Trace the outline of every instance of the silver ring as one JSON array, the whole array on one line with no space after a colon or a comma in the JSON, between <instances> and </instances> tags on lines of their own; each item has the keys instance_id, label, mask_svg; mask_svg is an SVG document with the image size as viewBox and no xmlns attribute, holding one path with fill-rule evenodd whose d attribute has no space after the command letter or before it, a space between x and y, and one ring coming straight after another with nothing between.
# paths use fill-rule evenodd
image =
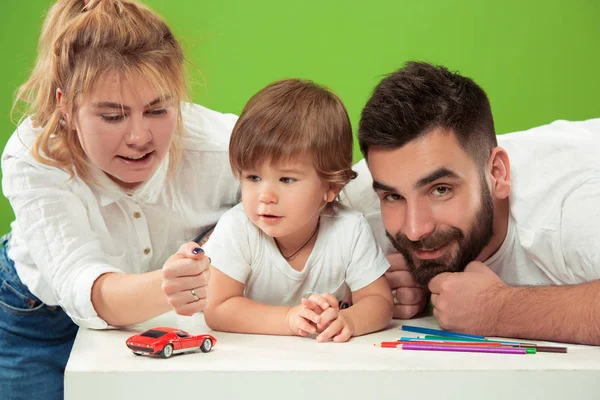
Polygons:
<instances>
[{"instance_id":1,"label":"silver ring","mask_svg":"<svg viewBox=\"0 0 600 400\"><path fill-rule=\"evenodd\" d=\"M397 290L392 290L392 295L393 303L394 305L398 305L400 304L397 298Z\"/></svg>"},{"instance_id":2,"label":"silver ring","mask_svg":"<svg viewBox=\"0 0 600 400\"><path fill-rule=\"evenodd\" d=\"M194 302L196 302L200 300L200 299L195 292L194 289L191 289L190 292L192 295L194 299Z\"/></svg>"}]
</instances>

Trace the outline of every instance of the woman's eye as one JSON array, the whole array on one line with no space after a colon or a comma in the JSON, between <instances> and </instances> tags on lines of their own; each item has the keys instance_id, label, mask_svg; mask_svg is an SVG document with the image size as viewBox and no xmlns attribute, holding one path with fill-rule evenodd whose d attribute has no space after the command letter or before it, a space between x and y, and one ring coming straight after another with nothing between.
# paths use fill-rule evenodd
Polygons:
<instances>
[{"instance_id":1,"label":"woman's eye","mask_svg":"<svg viewBox=\"0 0 600 400\"><path fill-rule=\"evenodd\" d=\"M159 116L167 114L167 109L163 108L164 109L155 109L147 112L153 116Z\"/></svg>"},{"instance_id":2,"label":"woman's eye","mask_svg":"<svg viewBox=\"0 0 600 400\"><path fill-rule=\"evenodd\" d=\"M123 114L104 114L101 116L105 121L110 122L116 122L120 121L125 118L125 115Z\"/></svg>"}]
</instances>

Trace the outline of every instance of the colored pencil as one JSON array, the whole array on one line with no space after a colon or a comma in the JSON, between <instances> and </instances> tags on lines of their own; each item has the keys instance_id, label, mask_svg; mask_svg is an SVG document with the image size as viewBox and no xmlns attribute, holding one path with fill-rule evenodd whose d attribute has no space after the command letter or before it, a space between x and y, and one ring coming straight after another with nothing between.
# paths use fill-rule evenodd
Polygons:
<instances>
[{"instance_id":1,"label":"colored pencil","mask_svg":"<svg viewBox=\"0 0 600 400\"><path fill-rule=\"evenodd\" d=\"M487 347L504 347L501 343L479 342L452 342L430 341L423 341L416 340L412 341L407 341L385 342L381 342L381 347L395 347L404 344L417 344L428 345L451 346L464 346Z\"/></svg>"},{"instance_id":2,"label":"colored pencil","mask_svg":"<svg viewBox=\"0 0 600 400\"><path fill-rule=\"evenodd\" d=\"M541 346L534 343L509 341L487 339L483 340L475 339L466 339L447 337L432 335L425 335L424 339L430 340L459 341L472 341L476 343L499 343L503 345L517 347L536 348L538 352L565 353L567 353L567 347L557 346Z\"/></svg>"},{"instance_id":3,"label":"colored pencil","mask_svg":"<svg viewBox=\"0 0 600 400\"><path fill-rule=\"evenodd\" d=\"M484 342L489 342L500 343L506 345L519 345L523 344L527 347L531 347L535 344L510 341L499 341L487 339L476 339L462 338L448 337L433 335L425 335L423 339L432 340L457 341L461 341Z\"/></svg>"},{"instance_id":4,"label":"colored pencil","mask_svg":"<svg viewBox=\"0 0 600 400\"><path fill-rule=\"evenodd\" d=\"M487 347L465 346L443 346L433 345L411 344L402 344L400 349L404 350L437 351L458 352L490 353L503 354L536 354L536 348L525 348L503 347Z\"/></svg>"},{"instance_id":5,"label":"colored pencil","mask_svg":"<svg viewBox=\"0 0 600 400\"><path fill-rule=\"evenodd\" d=\"M426 334L437 335L447 337L454 337L476 339L485 339L485 337L481 336L465 334L456 332L439 330L408 325L402 325L401 328L402 330L412 332Z\"/></svg>"},{"instance_id":6,"label":"colored pencil","mask_svg":"<svg viewBox=\"0 0 600 400\"><path fill-rule=\"evenodd\" d=\"M399 341L414 342L419 341L423 342L440 343L438 342L459 343L465 343L469 342L474 343L495 343L504 346L531 348L536 348L537 352L558 353L568 353L568 347L539 345L532 343L508 341L500 341L487 339L483 340L477 339L457 338L432 335L424 335L426 336L413 338L414 337L400 337Z\"/></svg>"}]
</instances>

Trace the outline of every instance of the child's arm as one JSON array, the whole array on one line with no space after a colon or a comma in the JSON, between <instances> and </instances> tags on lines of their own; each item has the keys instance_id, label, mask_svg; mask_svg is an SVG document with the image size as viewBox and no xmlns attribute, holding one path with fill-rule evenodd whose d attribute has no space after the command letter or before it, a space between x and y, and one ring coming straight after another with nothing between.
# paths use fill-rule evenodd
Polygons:
<instances>
[{"instance_id":1,"label":"child's arm","mask_svg":"<svg viewBox=\"0 0 600 400\"><path fill-rule=\"evenodd\" d=\"M353 336L358 336L384 329L388 324L392 317L393 311L393 302L390 289L386 279L382 276L367 286L357 291L352 293L353 302L353 306L346 309L341 310L331 307L324 310L320 317L319 325L326 327L321 334L317 335L317 341L321 342L333 338L333 342L342 342L346 341Z\"/></svg>"},{"instance_id":2,"label":"child's arm","mask_svg":"<svg viewBox=\"0 0 600 400\"><path fill-rule=\"evenodd\" d=\"M243 297L244 285L215 268L211 266L208 287L208 305L204 312L206 324L214 330L242 333L281 335L299 335L303 336L316 331L315 327L307 321L319 319L317 314L300 305L295 307L265 305Z\"/></svg>"}]
</instances>

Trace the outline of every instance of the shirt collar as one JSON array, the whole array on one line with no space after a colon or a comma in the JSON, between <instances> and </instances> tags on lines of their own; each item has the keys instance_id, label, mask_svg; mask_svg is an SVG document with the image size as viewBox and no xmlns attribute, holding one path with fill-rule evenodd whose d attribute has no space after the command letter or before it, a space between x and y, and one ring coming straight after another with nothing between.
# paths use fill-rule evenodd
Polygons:
<instances>
[{"instance_id":1,"label":"shirt collar","mask_svg":"<svg viewBox=\"0 0 600 400\"><path fill-rule=\"evenodd\" d=\"M92 187L93 192L95 193L103 207L111 204L122 198L127 197L146 203L152 204L157 202L160 193L166 182L170 160L168 152L165 157L155 170L148 180L143 183L135 189L125 189L117 184L102 170L92 165L92 177L96 180L97 184Z\"/></svg>"}]
</instances>

